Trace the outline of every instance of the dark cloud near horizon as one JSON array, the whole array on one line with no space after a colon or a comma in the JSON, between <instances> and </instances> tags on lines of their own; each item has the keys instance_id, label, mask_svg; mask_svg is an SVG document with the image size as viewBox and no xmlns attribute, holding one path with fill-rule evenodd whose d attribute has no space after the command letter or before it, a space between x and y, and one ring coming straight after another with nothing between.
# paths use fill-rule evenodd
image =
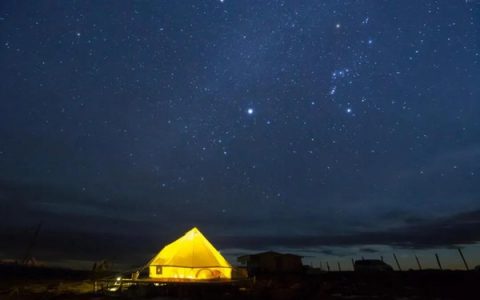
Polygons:
<instances>
[{"instance_id":1,"label":"dark cloud near horizon","mask_svg":"<svg viewBox=\"0 0 480 300\"><path fill-rule=\"evenodd\" d=\"M342 251L330 249L327 247L350 247L371 244L407 249L426 249L451 248L469 244L476 243L480 237L480 211L461 214L452 218L438 220L424 225L398 229L393 231L362 233L339 236L273 236L220 236L206 233L208 238L220 249L243 249L236 254L248 253L270 249L282 249L289 252L333 255L338 256L343 256ZM44 226L35 252L40 259L47 260L73 259L77 260L96 261L104 259L119 261L125 264L141 264L145 262L165 245L178 237L182 233L175 235L149 234L140 231L135 235L120 232L112 233L69 231ZM34 229L3 228L0 232L0 239L5 243L2 252L9 257L21 258ZM359 252L376 253L380 251L370 248L361 248Z\"/></svg>"},{"instance_id":2,"label":"dark cloud near horizon","mask_svg":"<svg viewBox=\"0 0 480 300\"><path fill-rule=\"evenodd\" d=\"M213 243L221 249L241 249L234 253L239 254L271 249L280 249L291 252L344 256L342 251L330 249L334 247L360 247L364 245L375 245L411 249L423 249L446 248L475 243L480 239L480 210L462 213L452 216L426 220L412 219L406 214L405 219L412 224L382 231L356 232L341 234L296 235L288 234L269 235L258 233L253 230L236 235L226 235L215 229L221 226L232 226L222 220L205 220L192 218L181 214L171 216L169 229L156 222L145 219L119 218L123 213L116 212L115 218L106 216L98 207L94 206L100 212L89 215L90 209L78 209L74 207L75 211L47 208L29 203L26 199L32 198L36 204L42 203L43 199L48 199L54 203L58 197L64 197L69 193L42 189L44 196L40 196L39 190L25 185L12 185L2 181L0 185L1 210L0 215L4 224L0 229L0 239L3 243L2 254L11 257L20 258L33 233L35 222L42 222L42 228L36 250L39 257L45 260L73 259L87 261L97 261L103 259L119 261L126 264L140 265L165 245L178 237L191 226L199 226ZM379 251L368 247L362 247L359 252L375 253ZM245 221L234 226L257 226L261 223L249 224ZM23 219L18 219L18 215L13 210L21 207ZM132 207L118 207L126 212ZM9 203L8 199L15 199Z\"/></svg>"},{"instance_id":3,"label":"dark cloud near horizon","mask_svg":"<svg viewBox=\"0 0 480 300\"><path fill-rule=\"evenodd\" d=\"M282 237L271 236L253 237L232 237L229 241L237 241L247 248L255 249L257 247L294 247L305 248L325 246L357 246L374 244L379 245L386 245L403 248L422 249L449 247L453 247L457 245L476 243L480 238L480 210L476 210L455 215L451 217L441 218L434 220L425 221L407 226L384 231L351 233L342 235Z\"/></svg>"},{"instance_id":4,"label":"dark cloud near horizon","mask_svg":"<svg viewBox=\"0 0 480 300\"><path fill-rule=\"evenodd\" d=\"M368 253L378 253L379 251L379 250L371 248L363 248L359 249L361 252Z\"/></svg>"}]
</instances>

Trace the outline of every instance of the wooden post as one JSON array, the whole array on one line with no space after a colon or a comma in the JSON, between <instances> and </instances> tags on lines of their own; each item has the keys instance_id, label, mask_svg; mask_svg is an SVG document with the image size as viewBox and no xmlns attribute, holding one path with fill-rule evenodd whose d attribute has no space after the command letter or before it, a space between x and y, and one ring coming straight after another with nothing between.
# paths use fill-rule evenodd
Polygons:
<instances>
[{"instance_id":1,"label":"wooden post","mask_svg":"<svg viewBox=\"0 0 480 300\"><path fill-rule=\"evenodd\" d=\"M338 270L340 273L341 271L341 267L340 262L337 262Z\"/></svg>"},{"instance_id":2,"label":"wooden post","mask_svg":"<svg viewBox=\"0 0 480 300\"><path fill-rule=\"evenodd\" d=\"M393 255L393 256L399 271L403 271L402 270L396 255L395 254L394 252Z\"/></svg>"},{"instance_id":3,"label":"wooden post","mask_svg":"<svg viewBox=\"0 0 480 300\"><path fill-rule=\"evenodd\" d=\"M355 262L353 258L351 259L352 265L353 270L355 270Z\"/></svg>"},{"instance_id":4,"label":"wooden post","mask_svg":"<svg viewBox=\"0 0 480 300\"><path fill-rule=\"evenodd\" d=\"M330 271L330 267L328 261L326 263L328 273Z\"/></svg>"},{"instance_id":5,"label":"wooden post","mask_svg":"<svg viewBox=\"0 0 480 300\"><path fill-rule=\"evenodd\" d=\"M384 257L382 256L380 256L382 262L384 262Z\"/></svg>"},{"instance_id":6,"label":"wooden post","mask_svg":"<svg viewBox=\"0 0 480 300\"><path fill-rule=\"evenodd\" d=\"M415 257L418 267L421 272L422 268L421 264L417 255L415 255Z\"/></svg>"},{"instance_id":7,"label":"wooden post","mask_svg":"<svg viewBox=\"0 0 480 300\"><path fill-rule=\"evenodd\" d=\"M465 267L466 270L469 271L469 267L464 256L462 251L461 248L458 248L458 251L464 263Z\"/></svg>"},{"instance_id":8,"label":"wooden post","mask_svg":"<svg viewBox=\"0 0 480 300\"><path fill-rule=\"evenodd\" d=\"M437 253L435 253L436 260L440 270L443 270L439 257Z\"/></svg>"}]
</instances>

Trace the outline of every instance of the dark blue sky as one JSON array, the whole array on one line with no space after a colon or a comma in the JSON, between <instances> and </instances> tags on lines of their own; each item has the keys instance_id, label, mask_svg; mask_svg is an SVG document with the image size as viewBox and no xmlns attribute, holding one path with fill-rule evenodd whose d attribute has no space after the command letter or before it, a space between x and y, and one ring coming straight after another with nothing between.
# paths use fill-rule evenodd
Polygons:
<instances>
[{"instance_id":1,"label":"dark blue sky","mask_svg":"<svg viewBox=\"0 0 480 300\"><path fill-rule=\"evenodd\" d=\"M311 251L317 255L341 255L343 249L373 245L378 248L427 249L474 243L480 239L480 5L479 1L347 1L275 1L1 1L0 12L0 227L13 246L0 254L10 257L22 243L28 229L43 221L43 240L38 249L47 258L57 255L71 259L96 259L94 252L109 256L108 238L117 242L116 249L128 249L140 243L138 253L151 253L195 224L224 249L285 249L289 251ZM85 251L74 245L88 239Z\"/></svg>"}]
</instances>

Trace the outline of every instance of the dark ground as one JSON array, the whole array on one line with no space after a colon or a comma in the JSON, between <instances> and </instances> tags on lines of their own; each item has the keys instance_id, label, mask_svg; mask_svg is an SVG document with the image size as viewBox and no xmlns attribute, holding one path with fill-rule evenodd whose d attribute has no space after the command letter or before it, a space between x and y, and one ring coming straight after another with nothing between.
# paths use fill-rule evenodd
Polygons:
<instances>
[{"instance_id":1,"label":"dark ground","mask_svg":"<svg viewBox=\"0 0 480 300\"><path fill-rule=\"evenodd\" d=\"M121 295L106 295L93 293L93 276L92 272L57 269L35 268L28 269L17 267L0 267L0 300L46 300L55 299L78 300L131 299L171 299L175 298L190 299L325 299L433 299L439 300L452 299L479 299L480 271L416 271L367 273L345 272L332 272L315 275L268 275L258 276L253 280L234 285L172 285L160 287L148 286L141 286L127 290Z\"/></svg>"}]
</instances>

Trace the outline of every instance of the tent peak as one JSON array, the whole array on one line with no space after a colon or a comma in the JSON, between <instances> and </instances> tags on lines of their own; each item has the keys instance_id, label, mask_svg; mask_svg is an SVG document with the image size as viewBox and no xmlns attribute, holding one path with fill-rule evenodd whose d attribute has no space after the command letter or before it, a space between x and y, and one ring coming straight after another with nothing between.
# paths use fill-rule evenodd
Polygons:
<instances>
[{"instance_id":1,"label":"tent peak","mask_svg":"<svg viewBox=\"0 0 480 300\"><path fill-rule=\"evenodd\" d=\"M193 239L197 236L202 236L203 238L203 234L199 231L197 227L193 227L192 229L185 233L185 237L188 239Z\"/></svg>"},{"instance_id":2,"label":"tent peak","mask_svg":"<svg viewBox=\"0 0 480 300\"><path fill-rule=\"evenodd\" d=\"M200 233L201 234L200 230L196 227L194 227L185 233L187 234L185 235L192 234L196 234Z\"/></svg>"}]
</instances>

